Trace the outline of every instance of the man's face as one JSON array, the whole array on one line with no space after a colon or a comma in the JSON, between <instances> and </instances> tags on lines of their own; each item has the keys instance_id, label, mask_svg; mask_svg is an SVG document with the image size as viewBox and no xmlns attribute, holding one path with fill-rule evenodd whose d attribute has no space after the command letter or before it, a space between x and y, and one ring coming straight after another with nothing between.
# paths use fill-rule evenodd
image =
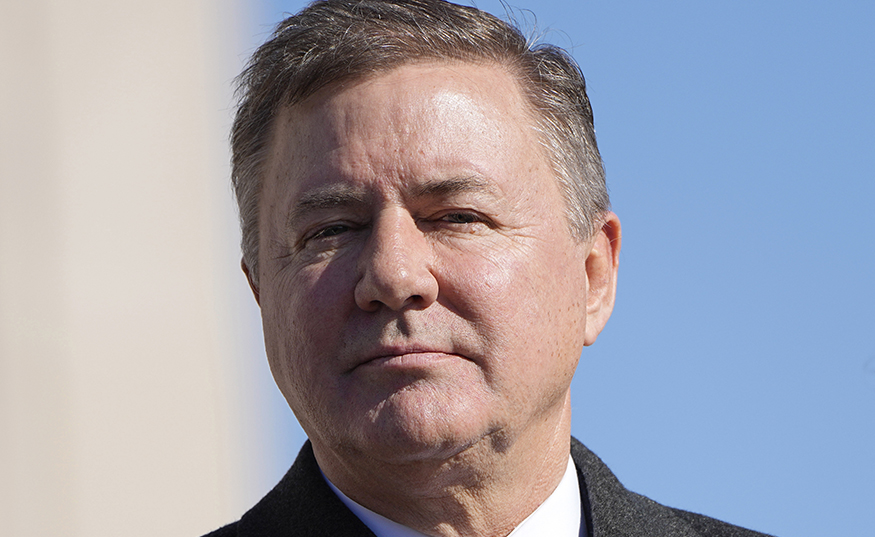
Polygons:
<instances>
[{"instance_id":1,"label":"man's face","mask_svg":"<svg viewBox=\"0 0 875 537\"><path fill-rule=\"evenodd\" d=\"M406 65L376 76L326 89L278 115L261 198L259 291L267 352L275 380L317 449L348 450L394 461L450 456L485 439L511 440L556 418L566 410L568 389L582 346L601 326L586 330L587 258L592 245L572 238L563 200L516 82L500 67L459 63Z\"/></svg>"}]
</instances>

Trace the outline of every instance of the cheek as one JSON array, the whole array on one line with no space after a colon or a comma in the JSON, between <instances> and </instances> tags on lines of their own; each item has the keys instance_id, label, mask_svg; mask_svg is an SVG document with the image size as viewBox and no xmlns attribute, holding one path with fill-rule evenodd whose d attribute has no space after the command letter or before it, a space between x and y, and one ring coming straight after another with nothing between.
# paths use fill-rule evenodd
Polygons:
<instances>
[{"instance_id":1,"label":"cheek","mask_svg":"<svg viewBox=\"0 0 875 537\"><path fill-rule=\"evenodd\" d=\"M471 255L447 264L453 276L453 286L459 289L457 293L465 301L465 295L469 295L471 306L485 308L490 317L510 318L528 317L529 321L551 315L572 297L574 284L573 269L558 271L556 266L568 266L571 262L568 256L546 256L543 248L538 248L530 244L513 243L502 248L496 248L478 255Z\"/></svg>"},{"instance_id":2,"label":"cheek","mask_svg":"<svg viewBox=\"0 0 875 537\"><path fill-rule=\"evenodd\" d=\"M354 303L355 275L354 263L345 258L337 258L328 262L301 267L289 266L275 277L276 285L271 291L271 295L276 302L275 309L281 312L281 316L293 323L303 337L313 337L320 326L329 329L341 320L344 315Z\"/></svg>"},{"instance_id":3,"label":"cheek","mask_svg":"<svg viewBox=\"0 0 875 537\"><path fill-rule=\"evenodd\" d=\"M560 248L540 248L527 244L513 244L504 248L494 249L486 255L470 255L446 264L447 270L442 289L461 317L467 320L492 350L504 355L519 355L515 359L534 362L543 359L575 361L583 345L585 318L585 271L581 261L570 251L564 251ZM567 267L557 271L557 266Z\"/></svg>"},{"instance_id":4,"label":"cheek","mask_svg":"<svg viewBox=\"0 0 875 537\"><path fill-rule=\"evenodd\" d=\"M503 356L519 345L528 342L536 304L532 300L534 290L531 284L530 268L526 260L530 252L513 244L505 248L498 248L476 253L469 252L448 258L442 269L441 292L456 315L466 323L471 331L477 334L483 346L482 351L486 356ZM501 360L486 360L484 366L487 372L501 365Z\"/></svg>"},{"instance_id":5,"label":"cheek","mask_svg":"<svg viewBox=\"0 0 875 537\"><path fill-rule=\"evenodd\" d=\"M351 290L342 270L334 270L328 266L318 269L312 267L302 270L277 274L263 291L262 311L266 349L273 374L285 393L289 388L295 391L304 390L320 375L326 371L342 330L344 318L353 300Z\"/></svg>"},{"instance_id":6,"label":"cheek","mask_svg":"<svg viewBox=\"0 0 875 537\"><path fill-rule=\"evenodd\" d=\"M268 301L262 298L262 318L266 352L272 373L280 388L287 397L289 390L295 390L295 378L292 373L300 374L302 370L301 364L296 363L297 357L293 351L300 351L302 348L300 335L301 331L295 314L297 309L293 302L280 293L279 289L262 290L262 297L269 297Z\"/></svg>"}]
</instances>

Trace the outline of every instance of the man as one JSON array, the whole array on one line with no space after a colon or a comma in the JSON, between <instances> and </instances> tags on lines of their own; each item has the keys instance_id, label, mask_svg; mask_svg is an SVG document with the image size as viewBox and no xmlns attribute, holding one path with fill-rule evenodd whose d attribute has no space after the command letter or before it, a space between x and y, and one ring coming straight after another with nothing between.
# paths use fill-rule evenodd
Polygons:
<instances>
[{"instance_id":1,"label":"man","mask_svg":"<svg viewBox=\"0 0 875 537\"><path fill-rule=\"evenodd\" d=\"M750 536L758 534L705 517L665 507L624 489L596 457L570 436L570 384L582 347L594 343L613 309L620 244L620 222L610 210L583 77L564 52L548 46L531 48L519 32L484 12L435 0L330 0L316 3L281 24L272 39L258 50L242 79L241 103L233 130L233 175L243 226L243 268L262 311L267 353L274 378L310 439L290 471L271 493L238 521L210 535L545 536L673 535Z\"/></svg>"}]
</instances>

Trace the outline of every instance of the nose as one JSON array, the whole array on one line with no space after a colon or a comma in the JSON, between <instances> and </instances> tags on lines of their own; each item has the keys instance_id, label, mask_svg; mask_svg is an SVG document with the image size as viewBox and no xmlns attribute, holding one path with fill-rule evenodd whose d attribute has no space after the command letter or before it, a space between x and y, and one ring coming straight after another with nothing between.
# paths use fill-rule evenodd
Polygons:
<instances>
[{"instance_id":1,"label":"nose","mask_svg":"<svg viewBox=\"0 0 875 537\"><path fill-rule=\"evenodd\" d=\"M397 311L407 308L424 309L434 302L438 295L438 283L433 272L433 252L427 238L418 227L414 219L406 212L399 210L382 214L376 219L367 243L358 260L358 266L361 276L355 287L355 299L359 308L366 311L378 311L382 306Z\"/></svg>"}]
</instances>

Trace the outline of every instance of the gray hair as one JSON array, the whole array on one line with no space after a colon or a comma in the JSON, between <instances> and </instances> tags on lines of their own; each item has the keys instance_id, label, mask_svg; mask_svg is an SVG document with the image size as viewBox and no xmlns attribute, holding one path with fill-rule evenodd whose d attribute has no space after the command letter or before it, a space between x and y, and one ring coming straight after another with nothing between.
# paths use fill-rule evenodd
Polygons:
<instances>
[{"instance_id":1,"label":"gray hair","mask_svg":"<svg viewBox=\"0 0 875 537\"><path fill-rule=\"evenodd\" d=\"M273 122L282 107L298 103L330 84L360 78L413 62L435 60L500 65L515 76L534 113L537 131L550 159L567 204L572 233L580 239L587 239L600 224L600 216L610 207L602 163L596 142L591 108L585 89L585 80L575 61L563 50L549 44L531 44L518 28L476 8L461 6L441 0L319 0L279 24L270 39L257 50L238 80L238 107L231 134L232 156L232 177L241 219L243 257L254 283L258 281L259 206L264 161L269 150Z\"/></svg>"}]
</instances>

